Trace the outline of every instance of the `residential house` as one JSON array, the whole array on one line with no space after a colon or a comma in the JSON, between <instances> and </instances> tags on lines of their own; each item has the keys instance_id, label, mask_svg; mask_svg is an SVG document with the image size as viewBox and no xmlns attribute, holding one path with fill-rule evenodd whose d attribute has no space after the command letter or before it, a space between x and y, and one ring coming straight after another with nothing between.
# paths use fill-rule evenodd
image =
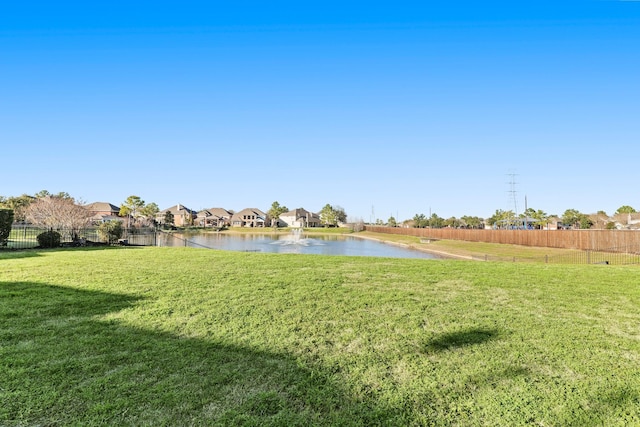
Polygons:
<instances>
[{"instance_id":1,"label":"residential house","mask_svg":"<svg viewBox=\"0 0 640 427\"><path fill-rule=\"evenodd\" d=\"M156 221L160 224L164 224L167 211L172 213L174 221L173 225L180 227L188 226L193 225L195 220L197 216L197 212L188 208L180 204L174 206L161 211L156 214Z\"/></svg>"},{"instance_id":2,"label":"residential house","mask_svg":"<svg viewBox=\"0 0 640 427\"><path fill-rule=\"evenodd\" d=\"M259 209L255 208L246 208L232 215L231 220L231 227L254 227L258 228L267 226L267 215Z\"/></svg>"},{"instance_id":3,"label":"residential house","mask_svg":"<svg viewBox=\"0 0 640 427\"><path fill-rule=\"evenodd\" d=\"M542 229L545 230L558 230L563 229L563 224L562 226L561 219L557 216L553 215L549 217L548 216L546 223L543 227Z\"/></svg>"},{"instance_id":4,"label":"residential house","mask_svg":"<svg viewBox=\"0 0 640 427\"><path fill-rule=\"evenodd\" d=\"M310 212L302 208L298 208L282 214L280 215L278 223L279 226L292 227L319 227L321 224L319 215L315 213Z\"/></svg>"},{"instance_id":5,"label":"residential house","mask_svg":"<svg viewBox=\"0 0 640 427\"><path fill-rule=\"evenodd\" d=\"M95 202L83 206L87 210L92 213L91 222L97 224L105 222L112 220L116 220L123 221L123 218L119 216L120 207L119 207L107 202Z\"/></svg>"},{"instance_id":6,"label":"residential house","mask_svg":"<svg viewBox=\"0 0 640 427\"><path fill-rule=\"evenodd\" d=\"M587 215L592 222L592 229L606 229L609 227L616 227L614 222L604 211L600 211L596 213Z\"/></svg>"},{"instance_id":7,"label":"residential house","mask_svg":"<svg viewBox=\"0 0 640 427\"><path fill-rule=\"evenodd\" d=\"M612 219L615 224L615 228L620 230L627 229L635 230L640 229L640 213L635 212L633 213L623 213L615 214Z\"/></svg>"},{"instance_id":8,"label":"residential house","mask_svg":"<svg viewBox=\"0 0 640 427\"><path fill-rule=\"evenodd\" d=\"M212 208L208 209L205 209L197 213L197 222L199 226L206 227L222 228L231 224L231 218L233 214L232 212L222 208Z\"/></svg>"}]
</instances>

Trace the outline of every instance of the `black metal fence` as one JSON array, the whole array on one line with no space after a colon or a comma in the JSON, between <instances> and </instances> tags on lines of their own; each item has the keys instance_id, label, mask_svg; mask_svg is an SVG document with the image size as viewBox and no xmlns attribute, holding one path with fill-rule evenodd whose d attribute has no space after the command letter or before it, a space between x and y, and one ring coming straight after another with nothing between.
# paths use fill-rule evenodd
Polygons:
<instances>
[{"instance_id":1,"label":"black metal fence","mask_svg":"<svg viewBox=\"0 0 640 427\"><path fill-rule=\"evenodd\" d=\"M39 247L37 236L42 233L48 231L48 229L29 225L14 225L5 245L0 246L0 249L27 249ZM61 246L85 246L107 244L98 232L98 227L90 227L78 230L72 230L60 229L54 230L61 234ZM129 228L123 230L123 234L120 242L124 244L146 246L155 246L157 242L156 230L153 228Z\"/></svg>"},{"instance_id":2,"label":"black metal fence","mask_svg":"<svg viewBox=\"0 0 640 427\"><path fill-rule=\"evenodd\" d=\"M505 262L563 264L595 264L618 265L640 265L640 253L636 252L632 249L627 252L623 252L623 249L617 248L615 250L605 251L594 251L590 250L578 251L572 251L566 254L560 255L530 256L532 257L520 256L498 256L494 255L472 256L471 259L482 261L498 261Z\"/></svg>"}]
</instances>

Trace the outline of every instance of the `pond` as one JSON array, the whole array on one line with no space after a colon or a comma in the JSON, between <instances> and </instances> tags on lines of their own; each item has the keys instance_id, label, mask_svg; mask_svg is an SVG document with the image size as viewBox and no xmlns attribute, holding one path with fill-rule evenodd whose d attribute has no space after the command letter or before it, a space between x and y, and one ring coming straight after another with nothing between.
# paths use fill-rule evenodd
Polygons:
<instances>
[{"instance_id":1,"label":"pond","mask_svg":"<svg viewBox=\"0 0 640 427\"><path fill-rule=\"evenodd\" d=\"M309 235L293 232L289 234L244 234L210 233L192 234L174 233L170 234L162 233L157 236L157 246L181 246L200 247L223 250L251 252L335 255L383 257L437 259L438 257L432 254L413 249L347 235Z\"/></svg>"}]
</instances>

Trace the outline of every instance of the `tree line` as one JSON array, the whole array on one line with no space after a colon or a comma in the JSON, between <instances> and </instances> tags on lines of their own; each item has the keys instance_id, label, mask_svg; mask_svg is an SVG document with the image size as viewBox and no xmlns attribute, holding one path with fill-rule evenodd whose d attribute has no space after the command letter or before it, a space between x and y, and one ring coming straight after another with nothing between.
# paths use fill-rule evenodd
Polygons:
<instances>
[{"instance_id":1,"label":"tree line","mask_svg":"<svg viewBox=\"0 0 640 427\"><path fill-rule=\"evenodd\" d=\"M562 216L548 214L542 210L527 208L523 213L516 215L513 211L499 209L489 218L484 218L473 216L452 217L445 219L433 213L429 216L422 214L415 214L413 218L407 222L413 228L461 228L480 229L488 227L495 228L521 228L542 229L548 226L552 220L557 220L561 228L582 229L588 229L597 224L593 217L600 218L606 229L616 229L616 223L603 210L591 215L583 213L575 209L566 209ZM635 209L628 205L623 205L615 211L614 215L638 213ZM392 227L400 226L392 215L385 224L382 220L376 220L376 225L386 225Z\"/></svg>"}]
</instances>

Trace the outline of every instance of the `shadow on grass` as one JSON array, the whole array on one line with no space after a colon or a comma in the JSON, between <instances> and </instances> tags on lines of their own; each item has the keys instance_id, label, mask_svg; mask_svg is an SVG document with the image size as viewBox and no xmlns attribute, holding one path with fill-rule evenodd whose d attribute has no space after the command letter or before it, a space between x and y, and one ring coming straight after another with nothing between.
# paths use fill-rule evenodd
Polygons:
<instances>
[{"instance_id":1,"label":"shadow on grass","mask_svg":"<svg viewBox=\"0 0 640 427\"><path fill-rule=\"evenodd\" d=\"M37 251L30 249L16 249L12 248L2 247L0 250L0 260L25 258L36 257L41 256Z\"/></svg>"},{"instance_id":2,"label":"shadow on grass","mask_svg":"<svg viewBox=\"0 0 640 427\"><path fill-rule=\"evenodd\" d=\"M451 332L442 334L433 339L429 340L426 345L426 350L428 351L437 352L450 350L463 347L482 344L494 339L499 336L499 332L494 329L474 328L461 331Z\"/></svg>"},{"instance_id":3,"label":"shadow on grass","mask_svg":"<svg viewBox=\"0 0 640 427\"><path fill-rule=\"evenodd\" d=\"M74 289L39 283L0 283L0 401L0 425L282 425L402 425L407 423L406 414L380 406L377 402L357 400L347 394L335 377L319 368L307 368L290 356L143 329L105 315L133 308L138 299L131 296ZM139 319L146 325L154 319Z\"/></svg>"},{"instance_id":4,"label":"shadow on grass","mask_svg":"<svg viewBox=\"0 0 640 427\"><path fill-rule=\"evenodd\" d=\"M89 251L120 250L127 248L127 249L140 248L139 246L118 246L98 245L96 246L72 247L42 248L38 247L32 248L0 248L0 260L7 259L14 259L34 257L42 256L43 253L63 252L76 251L81 251L85 252Z\"/></svg>"}]
</instances>

